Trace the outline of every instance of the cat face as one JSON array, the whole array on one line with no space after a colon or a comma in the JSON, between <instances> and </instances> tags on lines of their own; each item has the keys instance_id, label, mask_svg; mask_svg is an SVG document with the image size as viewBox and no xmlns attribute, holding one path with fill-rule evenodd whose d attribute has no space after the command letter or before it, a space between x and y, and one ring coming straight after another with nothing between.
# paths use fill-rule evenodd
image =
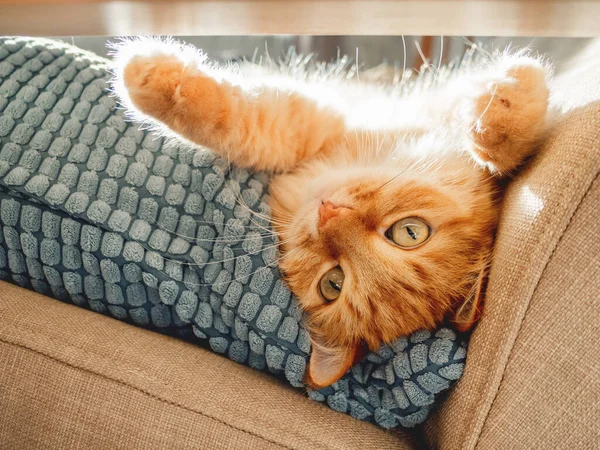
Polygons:
<instances>
[{"instance_id":1,"label":"cat face","mask_svg":"<svg viewBox=\"0 0 600 450\"><path fill-rule=\"evenodd\" d=\"M313 344L308 381L315 387L329 385L343 375L358 355L361 345L375 351L380 345L423 328L432 329L445 319L455 319L459 309L478 286L493 242L496 214L489 188L480 185L490 181L462 169L462 174L451 167L438 170L409 170L392 167L379 166L366 168L323 169L321 174L298 189L297 180L290 176L274 183L273 217L281 224L288 218L287 225L279 227L284 255L280 265L288 283L305 312ZM466 317L462 325L466 328L474 321L472 304L461 311ZM282 214L283 203L293 208ZM287 192L287 198L281 198L281 192Z\"/></svg>"}]
</instances>

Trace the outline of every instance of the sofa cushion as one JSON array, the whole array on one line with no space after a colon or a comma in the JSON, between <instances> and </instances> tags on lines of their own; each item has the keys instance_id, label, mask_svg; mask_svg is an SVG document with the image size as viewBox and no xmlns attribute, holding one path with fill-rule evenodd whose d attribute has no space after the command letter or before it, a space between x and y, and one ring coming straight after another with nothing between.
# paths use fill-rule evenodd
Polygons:
<instances>
[{"instance_id":1,"label":"sofa cushion","mask_svg":"<svg viewBox=\"0 0 600 450\"><path fill-rule=\"evenodd\" d=\"M465 374L448 399L426 425L426 434L431 445L439 449L506 448L597 448L598 441L600 346L597 331L599 314L600 254L598 247L599 218L598 213L598 177L600 166L600 41L596 41L570 69L557 77L552 87L553 124L539 153L510 186L505 198L482 319L471 338Z\"/></svg>"},{"instance_id":2,"label":"sofa cushion","mask_svg":"<svg viewBox=\"0 0 600 450\"><path fill-rule=\"evenodd\" d=\"M272 378L191 344L129 325L0 281L0 409L0 444L7 449L38 448L118 448L137 449L160 448L347 448L376 449L389 448L412 449L415 445L406 432L391 433L331 410Z\"/></svg>"}]
</instances>

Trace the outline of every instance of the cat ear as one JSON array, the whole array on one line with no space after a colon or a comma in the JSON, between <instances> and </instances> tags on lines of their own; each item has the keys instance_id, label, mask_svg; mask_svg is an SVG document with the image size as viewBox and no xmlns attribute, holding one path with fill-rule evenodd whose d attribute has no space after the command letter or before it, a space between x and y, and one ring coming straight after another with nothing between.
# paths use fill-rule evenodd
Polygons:
<instances>
[{"instance_id":1,"label":"cat ear","mask_svg":"<svg viewBox=\"0 0 600 450\"><path fill-rule=\"evenodd\" d=\"M452 321L459 331L464 332L471 330L480 318L482 314L483 299L484 297L487 284L488 274L487 267L480 272L474 285L472 295L467 298L465 302L461 304L455 312L454 317Z\"/></svg>"},{"instance_id":2,"label":"cat ear","mask_svg":"<svg viewBox=\"0 0 600 450\"><path fill-rule=\"evenodd\" d=\"M330 385L338 380L350 369L359 353L359 345L332 347L324 345L318 338L312 338L312 351L305 382L311 387L316 389L325 387Z\"/></svg>"}]
</instances>

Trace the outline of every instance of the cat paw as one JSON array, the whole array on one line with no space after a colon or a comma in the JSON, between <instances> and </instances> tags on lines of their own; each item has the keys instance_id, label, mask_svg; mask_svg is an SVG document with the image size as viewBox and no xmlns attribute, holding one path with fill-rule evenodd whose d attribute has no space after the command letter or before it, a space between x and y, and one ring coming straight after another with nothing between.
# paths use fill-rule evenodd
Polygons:
<instances>
[{"instance_id":1,"label":"cat paw","mask_svg":"<svg viewBox=\"0 0 600 450\"><path fill-rule=\"evenodd\" d=\"M475 119L469 131L470 137L475 145L474 151L477 158L493 171L501 173L510 172L534 151L536 142L544 131L549 92L546 81L548 74L547 70L538 59L526 57L507 57L499 62L490 73L485 81L484 93L476 97L472 114Z\"/></svg>"},{"instance_id":2,"label":"cat paw","mask_svg":"<svg viewBox=\"0 0 600 450\"><path fill-rule=\"evenodd\" d=\"M137 111L154 118L161 120L167 117L180 100L181 87L185 80L195 76L199 73L199 69L205 61L205 56L195 48L170 40L140 37L112 45L114 58L113 63L115 76L112 81L113 90L127 108L133 112Z\"/></svg>"},{"instance_id":3,"label":"cat paw","mask_svg":"<svg viewBox=\"0 0 600 450\"><path fill-rule=\"evenodd\" d=\"M169 55L158 55L154 56L135 56L124 66L122 75L124 86L132 103L139 111L150 116L159 118L170 110L178 101L177 95L185 69L184 63L175 56Z\"/></svg>"}]
</instances>

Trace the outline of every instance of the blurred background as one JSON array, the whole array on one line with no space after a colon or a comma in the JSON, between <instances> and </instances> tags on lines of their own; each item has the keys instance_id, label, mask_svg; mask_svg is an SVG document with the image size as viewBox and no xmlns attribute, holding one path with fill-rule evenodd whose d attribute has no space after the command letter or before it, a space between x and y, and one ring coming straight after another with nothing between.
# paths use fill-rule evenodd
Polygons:
<instances>
[{"instance_id":1,"label":"blurred background","mask_svg":"<svg viewBox=\"0 0 600 450\"><path fill-rule=\"evenodd\" d=\"M418 71L428 65L437 66L461 57L472 48L492 51L509 46L519 48L527 47L547 56L555 65L557 72L572 57L581 51L590 43L591 39L585 38L480 37L404 36L300 36L282 35L275 36L181 36L177 38L202 49L213 59L228 60L244 58L250 59L267 54L274 58L284 55L292 46L300 53L314 53L316 59L322 61L333 61L340 55L347 55L354 60L358 59L359 65L363 70L374 68L383 64L400 70L404 67ZM66 36L58 38L81 48L106 56L108 51L106 43L117 38L86 36Z\"/></svg>"}]
</instances>

